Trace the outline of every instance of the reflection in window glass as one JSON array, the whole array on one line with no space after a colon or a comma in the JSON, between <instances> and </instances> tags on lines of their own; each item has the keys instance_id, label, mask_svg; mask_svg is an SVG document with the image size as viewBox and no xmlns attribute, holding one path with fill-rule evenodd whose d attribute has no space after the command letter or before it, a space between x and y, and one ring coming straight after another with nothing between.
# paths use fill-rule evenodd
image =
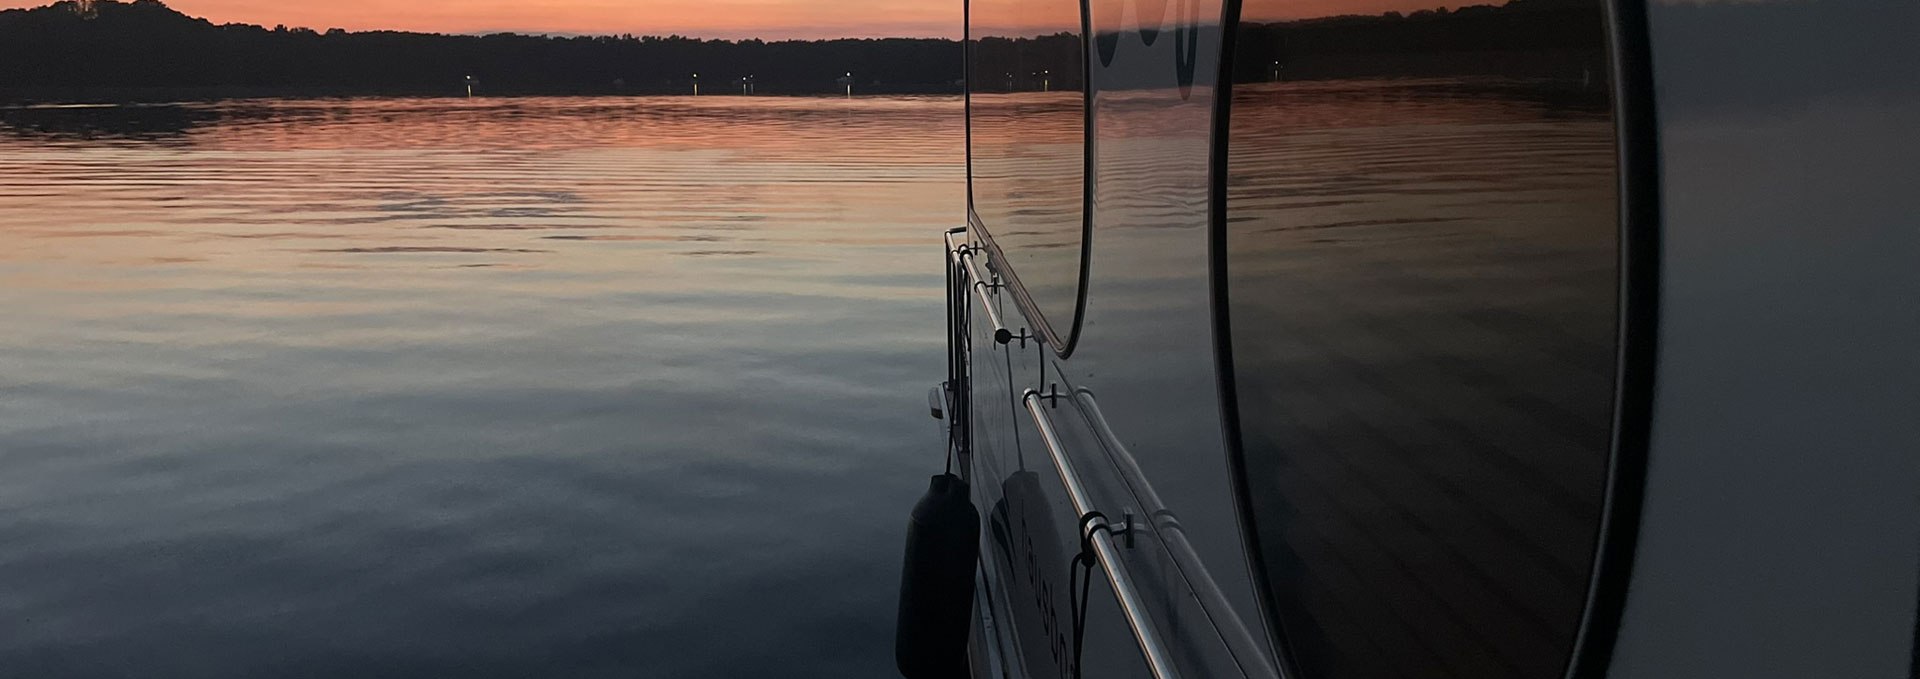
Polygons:
<instances>
[{"instance_id":1,"label":"reflection in window glass","mask_svg":"<svg viewBox=\"0 0 1920 679\"><path fill-rule=\"evenodd\" d=\"M1535 0L1402 14L1380 0L1349 0L1302 19L1300 2L1248 0L1235 40L1226 222L1232 352L1252 518L1283 644L1307 679L1376 677L1549 678L1563 674L1583 611L1606 481L1616 351L1618 242L1615 150L1601 1Z\"/></svg>"},{"instance_id":2,"label":"reflection in window glass","mask_svg":"<svg viewBox=\"0 0 1920 679\"><path fill-rule=\"evenodd\" d=\"M970 145L974 213L1011 268L1013 277L1061 341L1072 329L1077 302L1083 230L1084 150L1083 45L1080 38L1081 13L1078 1L985 0L969 4Z\"/></svg>"}]
</instances>

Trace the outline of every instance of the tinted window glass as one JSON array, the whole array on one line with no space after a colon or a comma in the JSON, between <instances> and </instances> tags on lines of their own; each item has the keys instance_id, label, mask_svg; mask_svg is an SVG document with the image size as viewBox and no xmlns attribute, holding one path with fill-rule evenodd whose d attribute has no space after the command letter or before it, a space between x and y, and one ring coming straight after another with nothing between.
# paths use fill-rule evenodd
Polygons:
<instances>
[{"instance_id":1,"label":"tinted window glass","mask_svg":"<svg viewBox=\"0 0 1920 679\"><path fill-rule=\"evenodd\" d=\"M1531 0L1403 15L1379 0L1346 0L1304 17L1302 3L1248 0L1236 40L1229 139L1226 237L1232 361L1252 520L1283 645L1305 677L1560 677L1565 669L1584 607L1606 481L1616 349L1618 232L1615 152L1602 4L1597 0Z\"/></svg>"},{"instance_id":2,"label":"tinted window glass","mask_svg":"<svg viewBox=\"0 0 1920 679\"><path fill-rule=\"evenodd\" d=\"M1072 328L1077 302L1082 250L1085 154L1083 59L1080 4L1070 0L983 0L969 4L970 146L974 213L1011 269L1014 278L1060 340Z\"/></svg>"}]
</instances>

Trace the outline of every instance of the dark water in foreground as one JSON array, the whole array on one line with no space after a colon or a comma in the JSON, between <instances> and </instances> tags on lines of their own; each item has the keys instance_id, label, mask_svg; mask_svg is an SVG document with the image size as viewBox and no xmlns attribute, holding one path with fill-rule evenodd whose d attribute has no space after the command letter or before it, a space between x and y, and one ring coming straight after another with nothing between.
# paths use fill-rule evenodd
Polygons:
<instances>
[{"instance_id":1,"label":"dark water in foreground","mask_svg":"<svg viewBox=\"0 0 1920 679\"><path fill-rule=\"evenodd\" d=\"M891 629L903 515L940 459L923 394L941 373L938 230L961 219L964 174L958 99L640 99L263 101L185 107L0 111L0 508L0 674L11 676L241 677L246 676L884 676L891 672Z\"/></svg>"}]
</instances>

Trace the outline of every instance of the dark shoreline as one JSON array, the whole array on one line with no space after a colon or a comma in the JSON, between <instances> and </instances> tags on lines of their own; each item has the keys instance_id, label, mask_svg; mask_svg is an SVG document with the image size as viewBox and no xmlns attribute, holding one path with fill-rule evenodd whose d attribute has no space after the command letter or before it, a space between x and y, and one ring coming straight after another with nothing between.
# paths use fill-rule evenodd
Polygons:
<instances>
[{"instance_id":1,"label":"dark shoreline","mask_svg":"<svg viewBox=\"0 0 1920 679\"><path fill-rule=\"evenodd\" d=\"M0 10L0 103L135 103L270 98L466 96L469 79L484 96L599 96L692 94L697 83L703 95L739 95L746 86L759 95L830 95L844 93L850 81L854 94L960 94L967 49L961 41L933 38L798 40L707 40L677 36L616 36L462 35L223 25L179 13L158 0L96 0L86 12L70 1L30 10ZM1502 4L1368 16L1346 16L1241 25L1255 51L1234 62L1233 82L1456 77L1551 79L1580 87L1605 82L1606 34L1577 0L1510 0ZM1086 59L1107 53L1123 34L1099 33L1085 46L1077 34L975 37L974 67L979 73L1007 73L1003 92L1082 87L1077 76L1057 75L1044 85L1037 74L1081 74ZM1106 91L1148 86L1119 71L1100 84ZM1421 46L1419 60L1400 56L1408 45ZM1514 18L1526 16L1531 30L1515 30ZM1220 31L1219 25L1198 25L1192 31Z\"/></svg>"}]
</instances>

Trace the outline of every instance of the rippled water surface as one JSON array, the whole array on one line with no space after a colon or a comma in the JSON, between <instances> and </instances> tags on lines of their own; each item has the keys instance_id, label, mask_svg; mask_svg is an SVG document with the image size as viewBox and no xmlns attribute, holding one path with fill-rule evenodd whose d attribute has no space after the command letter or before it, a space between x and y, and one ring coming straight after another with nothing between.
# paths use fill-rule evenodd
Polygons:
<instances>
[{"instance_id":1,"label":"rippled water surface","mask_svg":"<svg viewBox=\"0 0 1920 679\"><path fill-rule=\"evenodd\" d=\"M923 394L942 372L939 231L963 215L961 108L957 99L601 99L260 101L182 106L0 110L0 563L0 673L12 676L882 676L891 672L891 627L904 513L941 461Z\"/></svg>"}]
</instances>

